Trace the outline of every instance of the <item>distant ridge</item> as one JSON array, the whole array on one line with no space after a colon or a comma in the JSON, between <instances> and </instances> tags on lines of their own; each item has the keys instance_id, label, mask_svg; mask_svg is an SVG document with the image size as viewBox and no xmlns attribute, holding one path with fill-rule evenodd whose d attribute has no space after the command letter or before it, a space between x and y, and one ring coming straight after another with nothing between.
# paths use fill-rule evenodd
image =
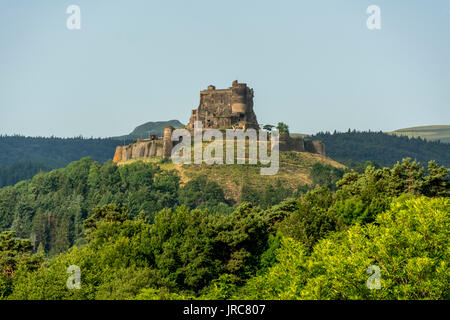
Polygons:
<instances>
[{"instance_id":1,"label":"distant ridge","mask_svg":"<svg viewBox=\"0 0 450 320\"><path fill-rule=\"evenodd\" d=\"M436 160L439 165L450 166L450 144L437 141L430 141L420 138L412 138L405 136L401 136L380 132L361 132L349 129L347 132L322 132L310 137L313 139L318 139L325 143L327 156L346 165L352 165L352 163L363 163L367 161L373 161L382 166L391 166L407 157L425 163L431 160Z\"/></svg>"},{"instance_id":2,"label":"distant ridge","mask_svg":"<svg viewBox=\"0 0 450 320\"><path fill-rule=\"evenodd\" d=\"M165 126L171 126L175 128L175 129L184 127L185 125L180 122L181 121L175 120L170 120L168 121L164 121L148 122L138 126L131 133L127 135L112 137L112 139L117 140L134 140L138 138L147 138L151 135L163 136L163 130Z\"/></svg>"},{"instance_id":3,"label":"distant ridge","mask_svg":"<svg viewBox=\"0 0 450 320\"><path fill-rule=\"evenodd\" d=\"M431 141L435 141L439 140L444 143L450 143L450 125L432 125L428 126L421 126L406 128L395 130L391 132L387 132L388 134L400 136L405 136L425 139Z\"/></svg>"}]
</instances>

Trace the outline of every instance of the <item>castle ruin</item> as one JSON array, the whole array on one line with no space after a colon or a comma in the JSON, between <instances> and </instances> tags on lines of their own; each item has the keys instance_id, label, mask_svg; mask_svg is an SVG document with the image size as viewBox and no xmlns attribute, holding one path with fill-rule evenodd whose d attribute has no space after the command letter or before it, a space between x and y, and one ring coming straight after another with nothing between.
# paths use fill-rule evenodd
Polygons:
<instances>
[{"instance_id":1,"label":"castle ruin","mask_svg":"<svg viewBox=\"0 0 450 320\"><path fill-rule=\"evenodd\" d=\"M200 101L197 109L192 110L190 120L186 127L193 135L194 125L196 121L201 121L203 129L213 129L225 130L230 128L245 130L248 128L260 129L256 116L253 109L253 103L254 91L244 83L239 83L236 79L228 89L217 89L212 85L200 92ZM176 142L172 141L171 138L174 128L170 126L164 128L164 132L162 137L151 136L149 139L137 139L135 143L124 146L117 146L113 161L118 162L132 159L156 157L170 158L172 149ZM291 137L287 132L281 132L279 136L279 151L293 151L317 153L325 156L325 146L322 141L304 139L300 137Z\"/></svg>"},{"instance_id":2,"label":"castle ruin","mask_svg":"<svg viewBox=\"0 0 450 320\"><path fill-rule=\"evenodd\" d=\"M232 83L232 87L225 89L217 89L212 84L207 89L200 92L200 102L198 108L192 111L188 126L189 130L193 130L195 121L202 121L202 128L209 129L207 128L226 129L234 126L259 129L259 127L256 116L253 110L253 101L254 91L244 83L239 83L237 80Z\"/></svg>"}]
</instances>

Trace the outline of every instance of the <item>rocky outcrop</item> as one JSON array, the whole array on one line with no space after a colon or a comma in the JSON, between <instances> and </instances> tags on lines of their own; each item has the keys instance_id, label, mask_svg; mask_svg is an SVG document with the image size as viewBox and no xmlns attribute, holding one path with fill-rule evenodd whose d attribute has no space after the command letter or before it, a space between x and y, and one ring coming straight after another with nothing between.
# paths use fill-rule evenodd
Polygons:
<instances>
[{"instance_id":1,"label":"rocky outcrop","mask_svg":"<svg viewBox=\"0 0 450 320\"><path fill-rule=\"evenodd\" d=\"M122 159L122 151L124 147L123 146L119 146L115 148L117 149L116 150L114 155L113 162L117 163L121 161Z\"/></svg>"}]
</instances>

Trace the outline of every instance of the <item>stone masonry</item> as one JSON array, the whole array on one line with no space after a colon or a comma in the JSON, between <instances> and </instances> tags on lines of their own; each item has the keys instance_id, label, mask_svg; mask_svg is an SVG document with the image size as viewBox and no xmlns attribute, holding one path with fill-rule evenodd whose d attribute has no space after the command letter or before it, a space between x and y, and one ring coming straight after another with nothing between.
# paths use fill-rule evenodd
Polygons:
<instances>
[{"instance_id":1,"label":"stone masonry","mask_svg":"<svg viewBox=\"0 0 450 320\"><path fill-rule=\"evenodd\" d=\"M189 124L185 127L193 133L194 126L194 121L201 121L204 129L214 128L219 129L239 128L243 129L250 128L259 129L259 125L253 109L253 103L254 91L244 83L239 83L236 79L228 89L217 89L212 85L200 92L200 102L197 109L192 110ZM113 161L115 162L124 161L132 159L156 157L170 158L172 149L176 142L171 142L171 136L174 128L170 126L164 128L163 137L159 137L153 136L148 139L138 139L135 143L125 146L117 146ZM325 146L323 142L304 139L300 137L290 137L288 133L280 133L279 142L280 151L293 151L317 153L325 156Z\"/></svg>"}]
</instances>

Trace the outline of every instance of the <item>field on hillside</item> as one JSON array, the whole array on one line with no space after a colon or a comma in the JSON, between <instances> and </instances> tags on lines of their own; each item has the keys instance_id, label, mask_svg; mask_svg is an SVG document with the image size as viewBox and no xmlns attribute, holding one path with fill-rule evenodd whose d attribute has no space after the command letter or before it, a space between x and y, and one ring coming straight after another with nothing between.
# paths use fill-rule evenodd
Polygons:
<instances>
[{"instance_id":1,"label":"field on hillside","mask_svg":"<svg viewBox=\"0 0 450 320\"><path fill-rule=\"evenodd\" d=\"M401 136L415 137L416 138L420 137L431 141L435 141L439 140L445 143L450 143L450 125L435 125L431 126L423 126L400 129L386 133Z\"/></svg>"}]
</instances>

